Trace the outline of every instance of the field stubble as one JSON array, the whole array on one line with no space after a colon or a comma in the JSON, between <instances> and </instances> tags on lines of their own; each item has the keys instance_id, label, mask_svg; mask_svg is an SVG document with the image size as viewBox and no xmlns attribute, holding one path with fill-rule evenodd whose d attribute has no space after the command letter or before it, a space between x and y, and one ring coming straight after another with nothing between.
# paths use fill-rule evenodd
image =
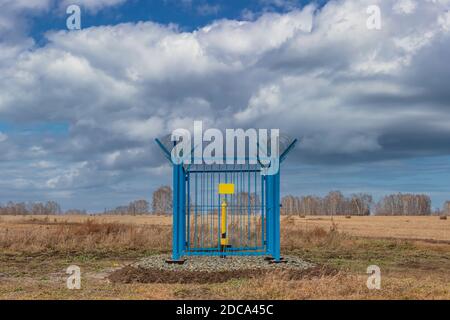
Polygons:
<instances>
[{"instance_id":1,"label":"field stubble","mask_svg":"<svg viewBox=\"0 0 450 320\"><path fill-rule=\"evenodd\" d=\"M436 217L354 217L350 219L323 217L282 217L282 253L298 256L322 267L322 272L314 272L295 279L277 271L252 276L232 277L226 281L203 283L113 283L107 279L111 273L145 256L169 252L171 243L170 217L159 216L155 217L107 216L90 217L51 216L47 217L0 217L0 298L26 299L41 298L72 299L111 298L158 299L329 299L393 299L404 298L435 299L450 298L450 220L440 220ZM82 290L70 291L65 286L65 268L73 263L82 268ZM366 286L366 267L371 264L379 265L382 271L382 290L368 290Z\"/></svg>"}]
</instances>

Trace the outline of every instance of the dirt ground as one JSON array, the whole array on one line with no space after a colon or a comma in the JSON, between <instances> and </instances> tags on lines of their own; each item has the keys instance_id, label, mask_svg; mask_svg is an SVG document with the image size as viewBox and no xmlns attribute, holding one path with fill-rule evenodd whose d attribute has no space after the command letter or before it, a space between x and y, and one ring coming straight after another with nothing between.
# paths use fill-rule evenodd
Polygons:
<instances>
[{"instance_id":1,"label":"dirt ground","mask_svg":"<svg viewBox=\"0 0 450 320\"><path fill-rule=\"evenodd\" d=\"M218 278L196 275L188 281L181 281L178 275L163 275L151 271L137 274L126 266L148 255L170 252L171 218L162 216L108 216L90 217L78 216L38 217L11 217L1 216L0 221L0 299L450 299L450 220L441 220L437 217L336 217L332 220L328 217L282 217L282 253L298 256L319 266L312 271L301 273L294 276L279 272L249 273L230 273ZM367 288L367 267L374 264L381 268L381 290L371 290ZM81 290L69 290L66 285L68 275L65 271L72 264L81 268ZM111 274L122 275L120 279L114 279Z\"/></svg>"},{"instance_id":2,"label":"dirt ground","mask_svg":"<svg viewBox=\"0 0 450 320\"><path fill-rule=\"evenodd\" d=\"M109 275L108 279L114 283L162 283L197 284L220 283L226 282L235 279L252 279L270 276L275 274L280 277L290 280L299 280L308 278L319 277L325 275L333 275L337 274L337 269L318 267L314 267L307 270L281 270L277 271L259 270L253 270L249 269L229 271L212 272L174 271L160 270L156 269L138 268L127 266L113 272Z\"/></svg>"}]
</instances>

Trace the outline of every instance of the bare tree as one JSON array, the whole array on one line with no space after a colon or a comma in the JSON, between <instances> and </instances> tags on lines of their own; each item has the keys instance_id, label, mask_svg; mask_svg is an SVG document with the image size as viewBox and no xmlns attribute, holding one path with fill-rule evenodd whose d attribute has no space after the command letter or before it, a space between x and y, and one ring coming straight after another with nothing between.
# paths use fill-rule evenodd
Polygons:
<instances>
[{"instance_id":1,"label":"bare tree","mask_svg":"<svg viewBox=\"0 0 450 320\"><path fill-rule=\"evenodd\" d=\"M428 195L420 194L405 194L400 193L388 195L381 199L377 205L376 210L376 215L431 215L431 200Z\"/></svg>"},{"instance_id":2,"label":"bare tree","mask_svg":"<svg viewBox=\"0 0 450 320\"><path fill-rule=\"evenodd\" d=\"M60 206L57 202L53 201L49 201L45 204L45 208L44 209L47 215L52 215L61 214L62 211Z\"/></svg>"},{"instance_id":3,"label":"bare tree","mask_svg":"<svg viewBox=\"0 0 450 320\"><path fill-rule=\"evenodd\" d=\"M353 194L350 201L351 203L351 212L347 214L366 215L370 215L370 208L373 201L373 197L369 194L363 193L359 193L357 194Z\"/></svg>"},{"instance_id":4,"label":"bare tree","mask_svg":"<svg viewBox=\"0 0 450 320\"><path fill-rule=\"evenodd\" d=\"M342 214L344 213L343 203L345 202L345 198L344 197L340 191L332 191L325 197L324 201L326 213L329 215L333 215Z\"/></svg>"},{"instance_id":5,"label":"bare tree","mask_svg":"<svg viewBox=\"0 0 450 320\"><path fill-rule=\"evenodd\" d=\"M149 203L145 200L138 200L131 202L128 206L128 213L131 214L135 215L146 214L149 212Z\"/></svg>"},{"instance_id":6,"label":"bare tree","mask_svg":"<svg viewBox=\"0 0 450 320\"><path fill-rule=\"evenodd\" d=\"M450 201L446 201L444 204L443 211L444 214L449 215L450 215Z\"/></svg>"},{"instance_id":7,"label":"bare tree","mask_svg":"<svg viewBox=\"0 0 450 320\"><path fill-rule=\"evenodd\" d=\"M300 200L299 198L292 195L288 195L284 197L283 197L281 201L282 206L281 213L281 214L290 215L299 215L300 213Z\"/></svg>"},{"instance_id":8,"label":"bare tree","mask_svg":"<svg viewBox=\"0 0 450 320\"><path fill-rule=\"evenodd\" d=\"M168 186L163 186L159 188L153 193L152 206L152 212L155 214L171 214L172 212L172 189Z\"/></svg>"}]
</instances>

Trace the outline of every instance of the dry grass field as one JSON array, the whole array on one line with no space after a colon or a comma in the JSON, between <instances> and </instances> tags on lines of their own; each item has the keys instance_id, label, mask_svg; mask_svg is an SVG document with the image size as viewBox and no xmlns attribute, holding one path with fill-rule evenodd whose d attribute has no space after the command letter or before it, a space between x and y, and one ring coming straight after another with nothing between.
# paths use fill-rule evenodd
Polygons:
<instances>
[{"instance_id":1,"label":"dry grass field","mask_svg":"<svg viewBox=\"0 0 450 320\"><path fill-rule=\"evenodd\" d=\"M324 271L293 280L278 272L247 278L238 278L219 283L162 284L126 283L113 283L107 277L112 272L144 256L169 252L171 243L171 217L160 216L0 216L0 299L450 299L450 220L441 220L437 217L336 217L282 217L282 253L299 256L320 266ZM71 265L79 265L82 273L82 290L67 290L65 269ZM366 286L367 277L366 268L373 263L381 268L382 277L381 290L369 290Z\"/></svg>"}]
</instances>

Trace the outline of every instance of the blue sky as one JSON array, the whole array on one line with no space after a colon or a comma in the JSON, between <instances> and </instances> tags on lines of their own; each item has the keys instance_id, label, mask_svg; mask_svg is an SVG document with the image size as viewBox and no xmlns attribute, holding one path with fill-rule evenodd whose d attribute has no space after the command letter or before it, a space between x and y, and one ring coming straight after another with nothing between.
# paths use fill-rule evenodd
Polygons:
<instances>
[{"instance_id":1,"label":"blue sky","mask_svg":"<svg viewBox=\"0 0 450 320\"><path fill-rule=\"evenodd\" d=\"M112 25L120 23L146 21L152 21L163 24L168 24L173 23L178 25L182 30L191 31L208 24L217 19L243 19L246 13L256 15L266 12L285 12L295 7L300 7L311 2L302 0L282 1L232 0L225 1L221 0L194 0L190 1L176 0L132 0L116 6L108 7L98 12L83 11L83 17L82 24L83 28L105 25ZM39 41L45 41L43 36L48 30L65 28L65 25L67 16L63 10L54 10L49 14L33 18L31 24L32 25L31 32L32 36ZM314 1L319 7L325 3L325 0Z\"/></svg>"},{"instance_id":2,"label":"blue sky","mask_svg":"<svg viewBox=\"0 0 450 320\"><path fill-rule=\"evenodd\" d=\"M0 133L0 202L57 200L67 209L81 207L95 212L141 198L151 200L151 192L160 185L170 184L170 170L152 140L180 126L188 127L196 120L202 120L212 127L278 127L284 133L302 139L283 169L283 194L322 194L338 189L345 193L368 192L376 197L395 192L428 193L437 207L450 198L450 96L447 89L450 78L450 66L443 63L450 53L450 17L448 1L439 0L432 3L413 0L379 0L383 22L381 30L368 30L366 25L368 1L233 0L229 1L175 0L148 1L132 0L38 0L33 2L8 0L0 4ZM66 31L66 6L75 3L81 4L82 31Z\"/></svg>"}]
</instances>

